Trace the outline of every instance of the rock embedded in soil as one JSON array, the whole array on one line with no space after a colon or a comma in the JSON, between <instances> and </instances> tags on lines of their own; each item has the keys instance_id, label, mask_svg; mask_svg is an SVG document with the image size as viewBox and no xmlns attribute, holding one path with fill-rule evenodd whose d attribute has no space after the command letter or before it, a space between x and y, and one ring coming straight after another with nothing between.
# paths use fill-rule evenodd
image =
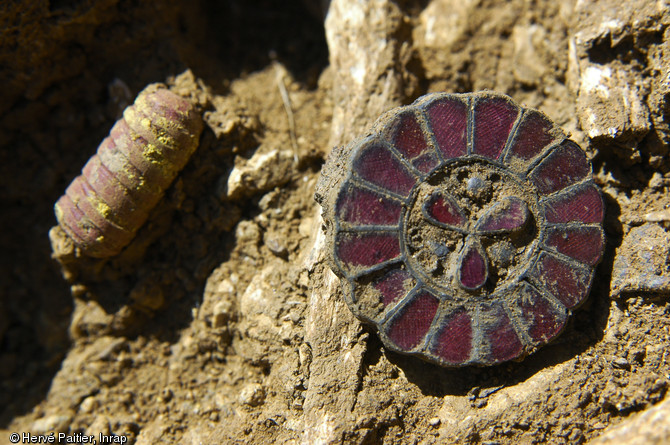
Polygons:
<instances>
[{"instance_id":1,"label":"rock embedded in soil","mask_svg":"<svg viewBox=\"0 0 670 445\"><path fill-rule=\"evenodd\" d=\"M261 145L250 159L238 158L235 166L231 171L227 179L226 185L222 191L223 198L233 200L270 190L277 186L283 185L290 180L293 170L294 159L292 150L280 149Z\"/></svg>"},{"instance_id":2,"label":"rock embedded in soil","mask_svg":"<svg viewBox=\"0 0 670 445\"><path fill-rule=\"evenodd\" d=\"M622 444L631 445L661 445L670 443L670 399L633 416L625 420L620 424L607 429L603 434L589 443L592 445L618 445Z\"/></svg>"},{"instance_id":3,"label":"rock embedded in soil","mask_svg":"<svg viewBox=\"0 0 670 445\"><path fill-rule=\"evenodd\" d=\"M621 246L617 249L612 271L611 290L611 297L616 298L631 293L660 294L670 294L670 234L662 227L655 223L646 223L641 226L633 227L624 238Z\"/></svg>"},{"instance_id":4,"label":"rock embedded in soil","mask_svg":"<svg viewBox=\"0 0 670 445\"><path fill-rule=\"evenodd\" d=\"M49 435L51 432L62 433L67 431L73 419L73 412L68 414L55 414L46 416L36 420L32 425L31 432L38 435Z\"/></svg>"},{"instance_id":5,"label":"rock embedded in soil","mask_svg":"<svg viewBox=\"0 0 670 445\"><path fill-rule=\"evenodd\" d=\"M266 395L265 388L264 390L263 386L257 383L254 383L245 385L240 392L238 399L241 404L250 406L251 407L255 407L260 405L264 402Z\"/></svg>"},{"instance_id":6,"label":"rock embedded in soil","mask_svg":"<svg viewBox=\"0 0 670 445\"><path fill-rule=\"evenodd\" d=\"M657 117L668 114L659 110L660 106L666 108L667 83L662 54L665 50L667 59L667 43L662 43L662 35L669 22L667 7L661 3L642 0L629 1L622 3L615 0L603 0L596 2L577 2L574 13L574 26L569 45L568 83L577 97L577 111L580 124L586 135L600 146L615 153L628 164L638 163L643 160L644 150L650 150L651 160L658 166L661 153L667 153L667 147L641 147L641 142L650 131L660 131L659 138L667 139L667 123Z\"/></svg>"}]
</instances>

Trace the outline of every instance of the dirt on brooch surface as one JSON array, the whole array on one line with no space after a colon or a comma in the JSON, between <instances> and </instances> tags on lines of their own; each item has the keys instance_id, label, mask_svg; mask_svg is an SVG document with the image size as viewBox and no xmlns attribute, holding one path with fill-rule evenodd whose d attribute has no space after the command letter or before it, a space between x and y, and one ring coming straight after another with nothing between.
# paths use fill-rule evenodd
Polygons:
<instances>
[{"instance_id":1,"label":"dirt on brooch surface","mask_svg":"<svg viewBox=\"0 0 670 445\"><path fill-rule=\"evenodd\" d=\"M0 8L0 173L3 216L0 218L0 444L9 441L10 433L126 436L128 443L662 443L670 438L670 270L667 243L670 224L670 14L664 1L288 1L279 6L267 0L136 5L118 1L19 2ZM375 333L354 319L343 301L338 280L324 262L320 209L313 196L321 168L333 146L343 146L363 133L382 112L433 91L470 92L491 88L542 111L567 131L593 161L594 178L604 191L607 246L586 305L576 310L564 332L551 344L522 361L492 367L445 369L387 351ZM147 84L159 82L196 103L203 113L205 128L198 149L125 252L109 260L61 257L65 270L51 257L50 230L56 224L52 206L106 135L122 111ZM51 243L58 247L69 241L52 230Z\"/></svg>"}]
</instances>

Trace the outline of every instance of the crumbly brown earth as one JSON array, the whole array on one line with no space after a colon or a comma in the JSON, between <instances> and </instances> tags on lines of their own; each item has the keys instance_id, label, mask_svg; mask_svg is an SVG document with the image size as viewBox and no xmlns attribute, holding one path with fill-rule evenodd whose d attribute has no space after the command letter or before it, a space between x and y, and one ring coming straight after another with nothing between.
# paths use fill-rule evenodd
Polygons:
<instances>
[{"instance_id":1,"label":"crumbly brown earth","mask_svg":"<svg viewBox=\"0 0 670 445\"><path fill-rule=\"evenodd\" d=\"M131 443L585 443L665 399L670 375L670 309L667 293L628 288L615 301L610 298L613 264L630 229L649 221L666 231L669 185L670 17L664 2L455 0L350 2L331 0L329 15L309 1L145 2L140 6L114 1L53 1L10 2L0 10L0 172L3 208L0 229L0 443L8 440L10 432L124 434ZM324 261L320 209L313 199L321 165L333 146L345 146L385 111L433 91L465 92L487 88L507 93L520 103L542 110L587 150L606 200L607 249L588 302L574 314L564 333L553 343L523 361L490 368L444 369L390 352L347 311L338 281ZM108 261L80 258L57 229L50 236L66 272L52 258L48 232L55 223L52 206L138 91L151 82L162 82L201 106L206 125L199 148L131 245L119 256Z\"/></svg>"}]
</instances>

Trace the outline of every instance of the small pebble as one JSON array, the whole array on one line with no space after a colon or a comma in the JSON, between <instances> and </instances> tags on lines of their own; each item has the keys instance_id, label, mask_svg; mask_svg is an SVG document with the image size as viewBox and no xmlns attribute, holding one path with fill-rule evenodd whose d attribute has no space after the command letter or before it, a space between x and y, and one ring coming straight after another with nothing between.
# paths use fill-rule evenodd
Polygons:
<instances>
[{"instance_id":1,"label":"small pebble","mask_svg":"<svg viewBox=\"0 0 670 445\"><path fill-rule=\"evenodd\" d=\"M649 188L654 189L659 189L663 187L664 183L664 179L660 172L654 172L649 182Z\"/></svg>"},{"instance_id":2,"label":"small pebble","mask_svg":"<svg viewBox=\"0 0 670 445\"><path fill-rule=\"evenodd\" d=\"M266 394L264 389L261 384L256 383L252 383L245 386L241 391L237 400L242 404L254 407L261 405L264 401Z\"/></svg>"},{"instance_id":3,"label":"small pebble","mask_svg":"<svg viewBox=\"0 0 670 445\"><path fill-rule=\"evenodd\" d=\"M33 433L39 435L48 434L51 432L61 433L67 431L72 420L72 416L68 415L51 415L36 420L33 424L31 429Z\"/></svg>"},{"instance_id":4,"label":"small pebble","mask_svg":"<svg viewBox=\"0 0 670 445\"><path fill-rule=\"evenodd\" d=\"M466 186L467 190L476 198L481 198L481 196L487 192L487 183L480 178L475 176L468 179Z\"/></svg>"},{"instance_id":5,"label":"small pebble","mask_svg":"<svg viewBox=\"0 0 670 445\"><path fill-rule=\"evenodd\" d=\"M612 360L612 366L617 369L630 369L630 364L627 359L626 359L622 357L617 357Z\"/></svg>"},{"instance_id":6,"label":"small pebble","mask_svg":"<svg viewBox=\"0 0 670 445\"><path fill-rule=\"evenodd\" d=\"M670 222L670 209L665 209L658 211L650 212L644 215L644 220L650 222Z\"/></svg>"},{"instance_id":7,"label":"small pebble","mask_svg":"<svg viewBox=\"0 0 670 445\"><path fill-rule=\"evenodd\" d=\"M227 326L228 322L233 318L235 313L234 311L233 304L230 300L219 300L214 306L212 311L211 324L212 328L221 328Z\"/></svg>"},{"instance_id":8,"label":"small pebble","mask_svg":"<svg viewBox=\"0 0 670 445\"><path fill-rule=\"evenodd\" d=\"M282 258L286 258L288 254L287 247L276 238L273 237L266 239L265 243L268 248L272 253L278 257Z\"/></svg>"},{"instance_id":9,"label":"small pebble","mask_svg":"<svg viewBox=\"0 0 670 445\"><path fill-rule=\"evenodd\" d=\"M168 402L172 399L173 395L172 389L166 388L161 391L161 393L160 398L162 402Z\"/></svg>"},{"instance_id":10,"label":"small pebble","mask_svg":"<svg viewBox=\"0 0 670 445\"><path fill-rule=\"evenodd\" d=\"M428 242L430 243L430 247L434 254L439 258L445 258L450 253L450 249L445 245L440 243L437 243L431 240Z\"/></svg>"},{"instance_id":11,"label":"small pebble","mask_svg":"<svg viewBox=\"0 0 670 445\"><path fill-rule=\"evenodd\" d=\"M91 435L95 436L104 435L110 435L110 427L108 418L103 415L98 415L89 426L85 431L86 435Z\"/></svg>"},{"instance_id":12,"label":"small pebble","mask_svg":"<svg viewBox=\"0 0 670 445\"><path fill-rule=\"evenodd\" d=\"M83 413L89 414L91 413L99 407L99 403L97 399L93 396L89 396L82 401L79 407L79 411Z\"/></svg>"},{"instance_id":13,"label":"small pebble","mask_svg":"<svg viewBox=\"0 0 670 445\"><path fill-rule=\"evenodd\" d=\"M436 417L434 417L429 420L429 424L433 427L438 427L441 423L441 422L440 418Z\"/></svg>"}]
</instances>

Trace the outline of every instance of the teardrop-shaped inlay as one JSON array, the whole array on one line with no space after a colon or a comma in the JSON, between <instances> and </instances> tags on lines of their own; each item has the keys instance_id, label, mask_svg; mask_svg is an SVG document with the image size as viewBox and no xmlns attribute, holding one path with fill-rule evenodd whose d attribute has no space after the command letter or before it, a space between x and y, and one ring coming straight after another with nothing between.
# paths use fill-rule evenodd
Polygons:
<instances>
[{"instance_id":1,"label":"teardrop-shaped inlay","mask_svg":"<svg viewBox=\"0 0 670 445\"><path fill-rule=\"evenodd\" d=\"M481 246L470 238L466 240L466 245L463 250L458 269L459 284L464 288L468 290L476 290L482 287L486 282L488 274L488 265Z\"/></svg>"},{"instance_id":2,"label":"teardrop-shaped inlay","mask_svg":"<svg viewBox=\"0 0 670 445\"><path fill-rule=\"evenodd\" d=\"M478 222L476 226L477 230L483 233L495 233L514 232L523 228L527 221L529 216L529 212L528 207L525 202L516 197L507 197L493 205Z\"/></svg>"},{"instance_id":3,"label":"teardrop-shaped inlay","mask_svg":"<svg viewBox=\"0 0 670 445\"><path fill-rule=\"evenodd\" d=\"M466 219L461 209L454 199L450 196L439 192L434 192L423 206L423 210L427 219L432 223L439 226L451 226L459 228L464 226Z\"/></svg>"}]
</instances>

